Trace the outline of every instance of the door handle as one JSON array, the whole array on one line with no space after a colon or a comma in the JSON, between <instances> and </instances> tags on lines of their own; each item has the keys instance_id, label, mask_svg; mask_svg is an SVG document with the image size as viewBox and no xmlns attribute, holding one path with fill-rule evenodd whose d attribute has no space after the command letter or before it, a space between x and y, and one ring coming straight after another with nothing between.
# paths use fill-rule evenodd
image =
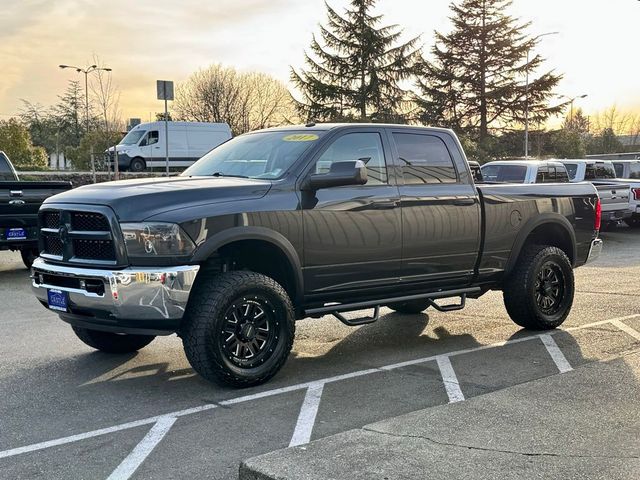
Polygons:
<instances>
[{"instance_id":1,"label":"door handle","mask_svg":"<svg viewBox=\"0 0 640 480\"><path fill-rule=\"evenodd\" d=\"M400 202L396 201L392 201L390 202L377 202L372 204L372 208L382 210L389 209L393 209L398 207Z\"/></svg>"},{"instance_id":2,"label":"door handle","mask_svg":"<svg viewBox=\"0 0 640 480\"><path fill-rule=\"evenodd\" d=\"M458 206L468 206L473 205L477 202L474 198L460 198L454 200L453 205Z\"/></svg>"}]
</instances>

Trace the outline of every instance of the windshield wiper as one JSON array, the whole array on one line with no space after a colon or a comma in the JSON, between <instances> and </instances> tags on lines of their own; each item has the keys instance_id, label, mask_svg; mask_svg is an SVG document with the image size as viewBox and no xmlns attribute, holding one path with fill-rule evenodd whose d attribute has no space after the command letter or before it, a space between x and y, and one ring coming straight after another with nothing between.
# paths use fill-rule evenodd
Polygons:
<instances>
[{"instance_id":1,"label":"windshield wiper","mask_svg":"<svg viewBox=\"0 0 640 480\"><path fill-rule=\"evenodd\" d=\"M211 174L211 176L218 177L226 177L245 178L250 178L250 177L243 175L226 174L221 172L215 172Z\"/></svg>"}]
</instances>

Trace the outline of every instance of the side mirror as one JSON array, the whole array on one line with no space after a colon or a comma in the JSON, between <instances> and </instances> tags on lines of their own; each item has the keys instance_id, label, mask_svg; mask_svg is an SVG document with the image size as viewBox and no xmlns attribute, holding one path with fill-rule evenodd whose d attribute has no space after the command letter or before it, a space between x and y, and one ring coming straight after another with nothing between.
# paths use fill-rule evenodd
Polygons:
<instances>
[{"instance_id":1,"label":"side mirror","mask_svg":"<svg viewBox=\"0 0 640 480\"><path fill-rule=\"evenodd\" d=\"M325 188L350 185L362 185L366 184L368 180L366 167L363 161L362 160L351 161L335 162L331 164L329 172L321 174L313 174L308 177L303 186L303 190L309 190L314 191Z\"/></svg>"}]
</instances>

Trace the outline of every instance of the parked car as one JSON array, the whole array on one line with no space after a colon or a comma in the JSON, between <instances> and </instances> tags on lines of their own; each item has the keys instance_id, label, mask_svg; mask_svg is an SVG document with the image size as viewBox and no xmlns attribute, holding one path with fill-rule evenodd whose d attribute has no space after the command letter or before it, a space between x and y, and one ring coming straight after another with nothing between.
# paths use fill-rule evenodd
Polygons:
<instances>
[{"instance_id":1,"label":"parked car","mask_svg":"<svg viewBox=\"0 0 640 480\"><path fill-rule=\"evenodd\" d=\"M486 163L482 167L482 176L484 182L493 183L565 183L569 182L569 177L565 166L559 162L551 162L535 160L514 160L510 161L495 161Z\"/></svg>"},{"instance_id":2,"label":"parked car","mask_svg":"<svg viewBox=\"0 0 640 480\"><path fill-rule=\"evenodd\" d=\"M599 238L600 200L592 184L475 185L461 145L452 130L380 124L308 125L263 130L241 135L209 152L179 177L129 180L82 187L49 199L40 210L42 254L33 267L33 291L42 305L58 313L84 343L106 352L133 352L150 343L156 335L179 334L192 367L204 378L236 386L256 385L272 377L284 364L292 346L296 319L332 314L348 326L376 322L382 305L402 313L420 313L430 306L442 312L463 309L467 298L477 298L490 290L502 290L507 311L516 324L535 331L557 328L570 313L574 292L573 270L598 256L603 245ZM373 308L372 316L344 317L344 312ZM70 232L74 218L83 218L82 228ZM440 299L456 298L456 302L441 304Z\"/></svg>"},{"instance_id":3,"label":"parked car","mask_svg":"<svg viewBox=\"0 0 640 480\"><path fill-rule=\"evenodd\" d=\"M612 163L616 172L617 180L630 184L630 205L631 217L624 221L631 227L640 227L640 160L614 160Z\"/></svg>"},{"instance_id":4,"label":"parked car","mask_svg":"<svg viewBox=\"0 0 640 480\"><path fill-rule=\"evenodd\" d=\"M149 167L165 167L166 159L165 122L152 122L139 124L131 129L118 145L111 147L105 152L108 156L111 164L114 160L114 149L117 151L119 170L143 171ZM188 167L213 148L225 142L231 138L230 126L224 123L182 122L170 121L168 125L169 149L169 167Z\"/></svg>"},{"instance_id":5,"label":"parked car","mask_svg":"<svg viewBox=\"0 0 640 480\"><path fill-rule=\"evenodd\" d=\"M0 250L20 251L25 267L30 268L33 261L38 255L38 229L37 224L38 210L42 202L50 196L72 188L70 182L21 181L8 156L0 150L0 198L4 199L0 203Z\"/></svg>"},{"instance_id":6,"label":"parked car","mask_svg":"<svg viewBox=\"0 0 640 480\"><path fill-rule=\"evenodd\" d=\"M567 169L571 182L578 182L587 181L593 183L597 190L602 203L602 217L603 227L611 227L620 221L629 219L632 214L630 207L630 186L626 180L617 180L614 166L610 161L581 159L577 160L564 160L556 160L563 163Z\"/></svg>"}]
</instances>

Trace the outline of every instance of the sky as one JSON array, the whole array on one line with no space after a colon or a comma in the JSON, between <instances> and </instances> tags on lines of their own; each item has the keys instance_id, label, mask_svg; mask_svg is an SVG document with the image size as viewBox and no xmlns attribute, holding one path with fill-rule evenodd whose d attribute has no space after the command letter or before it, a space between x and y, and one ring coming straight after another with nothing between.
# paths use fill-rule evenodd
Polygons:
<instances>
[{"instance_id":1,"label":"sky","mask_svg":"<svg viewBox=\"0 0 640 480\"><path fill-rule=\"evenodd\" d=\"M120 108L125 118L136 117L146 120L164 108L156 98L155 79L183 81L193 72L216 62L239 69L262 71L288 83L290 66L300 67L312 36L326 17L324 0L108 0L0 0L0 120L19 112L22 98L46 106L54 104L70 79L83 80L75 71L58 69L60 63L83 66L91 64L94 55L113 70L113 82L121 89ZM615 104L621 110L640 112L640 39L638 32L640 17L640 0L514 0L509 13L533 24L528 28L531 36L556 31L560 34L542 37L536 51L547 59L542 69L565 74L556 92L572 97L587 94L586 98L577 100L576 105L591 115ZM401 25L406 39L419 35L426 55L433 44L433 31L449 32L449 0L378 0L375 12L385 15L385 23ZM348 0L327 0L339 12L348 4Z\"/></svg>"}]
</instances>

